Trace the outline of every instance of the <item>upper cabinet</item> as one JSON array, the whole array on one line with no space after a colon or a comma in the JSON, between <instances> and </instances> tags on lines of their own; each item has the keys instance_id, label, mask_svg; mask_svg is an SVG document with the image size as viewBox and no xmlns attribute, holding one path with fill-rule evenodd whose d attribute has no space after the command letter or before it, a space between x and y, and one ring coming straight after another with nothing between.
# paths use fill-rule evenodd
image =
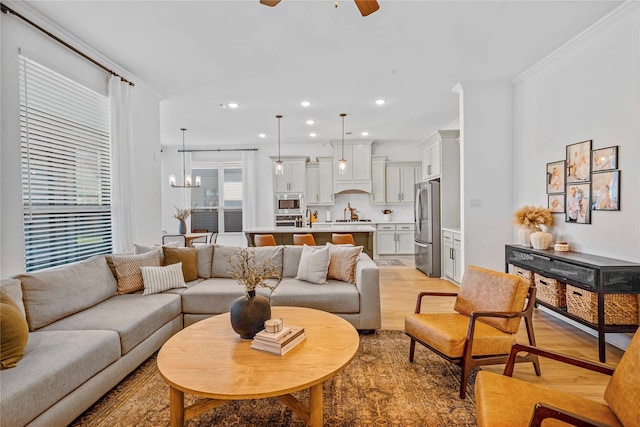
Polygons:
<instances>
[{"instance_id":1,"label":"upper cabinet","mask_svg":"<svg viewBox=\"0 0 640 427\"><path fill-rule=\"evenodd\" d=\"M372 155L371 158L372 192L371 190L369 201L370 205L382 205L386 203L386 197L385 193L386 189L386 168L387 156L380 156Z\"/></svg>"},{"instance_id":2,"label":"upper cabinet","mask_svg":"<svg viewBox=\"0 0 640 427\"><path fill-rule=\"evenodd\" d=\"M307 205L334 205L333 184L333 157L318 157L316 162L310 162L307 164L306 187L305 197Z\"/></svg>"},{"instance_id":3,"label":"upper cabinet","mask_svg":"<svg viewBox=\"0 0 640 427\"><path fill-rule=\"evenodd\" d=\"M417 162L389 162L386 166L386 203L414 203L415 199L415 191L416 177L419 173L421 169L421 164Z\"/></svg>"},{"instance_id":4,"label":"upper cabinet","mask_svg":"<svg viewBox=\"0 0 640 427\"><path fill-rule=\"evenodd\" d=\"M451 140L457 144L457 154L454 153L458 164L456 167L459 175L459 130L440 130L435 133L418 145L421 151L422 161L422 181L426 181L438 178L441 176L444 166L444 162L447 162L454 157L451 152ZM447 157L443 161L443 156ZM447 153L443 152L447 149Z\"/></svg>"},{"instance_id":5,"label":"upper cabinet","mask_svg":"<svg viewBox=\"0 0 640 427\"><path fill-rule=\"evenodd\" d=\"M337 165L339 161L343 156L343 150L342 141L334 140L331 143L333 147L334 171L334 192L337 193L350 190L357 190L369 193L372 191L371 170L371 149L372 141L362 141L360 140L344 142L344 158L347 162L345 174L339 174Z\"/></svg>"},{"instance_id":6,"label":"upper cabinet","mask_svg":"<svg viewBox=\"0 0 640 427\"><path fill-rule=\"evenodd\" d=\"M279 159L275 156L271 156L273 163L272 169L274 193L305 193L306 171L306 162L310 159L305 156L281 156L281 160L283 161L283 175L275 175L275 161Z\"/></svg>"}]
</instances>

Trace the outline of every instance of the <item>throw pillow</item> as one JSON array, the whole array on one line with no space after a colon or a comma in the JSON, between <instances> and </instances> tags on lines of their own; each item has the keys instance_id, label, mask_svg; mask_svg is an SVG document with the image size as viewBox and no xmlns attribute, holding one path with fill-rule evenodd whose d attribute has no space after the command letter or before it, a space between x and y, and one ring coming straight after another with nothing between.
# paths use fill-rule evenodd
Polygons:
<instances>
[{"instance_id":1,"label":"throw pillow","mask_svg":"<svg viewBox=\"0 0 640 427\"><path fill-rule=\"evenodd\" d=\"M182 268L184 280L187 282L195 280L198 278L198 273L196 263L196 249L192 247L186 248L175 248L163 247L164 257L165 257L164 264L167 265L182 263Z\"/></svg>"},{"instance_id":2,"label":"throw pillow","mask_svg":"<svg viewBox=\"0 0 640 427\"><path fill-rule=\"evenodd\" d=\"M320 284L326 284L327 272L329 265L330 258L329 247L315 248L310 246L304 245L299 264L296 279L303 280L311 283Z\"/></svg>"},{"instance_id":3,"label":"throw pillow","mask_svg":"<svg viewBox=\"0 0 640 427\"><path fill-rule=\"evenodd\" d=\"M27 344L29 331L28 325L24 315L16 303L9 297L0 292L0 369L3 369L15 367L20 359L24 356L24 351Z\"/></svg>"},{"instance_id":4,"label":"throw pillow","mask_svg":"<svg viewBox=\"0 0 640 427\"><path fill-rule=\"evenodd\" d=\"M158 267L142 267L141 272L143 277L144 287L143 295L148 295L157 293L176 288L186 288L186 286L182 270L182 262L177 262L179 263Z\"/></svg>"},{"instance_id":5,"label":"throw pillow","mask_svg":"<svg viewBox=\"0 0 640 427\"><path fill-rule=\"evenodd\" d=\"M111 255L112 262L116 270L117 282L117 294L127 294L143 290L144 286L141 270L142 267L149 266L160 266L160 250L137 255Z\"/></svg>"},{"instance_id":6,"label":"throw pillow","mask_svg":"<svg viewBox=\"0 0 640 427\"><path fill-rule=\"evenodd\" d=\"M164 265L164 255L161 249L163 247L179 247L180 241L172 241L162 245L161 246L157 245L149 246L137 244L134 244L134 254L141 254L153 251L160 250L160 259L161 265Z\"/></svg>"},{"instance_id":7,"label":"throw pillow","mask_svg":"<svg viewBox=\"0 0 640 427\"><path fill-rule=\"evenodd\" d=\"M360 254L363 249L363 246L355 246L329 245L330 259L327 276L328 279L334 279L353 284L355 284L356 278L356 265Z\"/></svg>"}]
</instances>

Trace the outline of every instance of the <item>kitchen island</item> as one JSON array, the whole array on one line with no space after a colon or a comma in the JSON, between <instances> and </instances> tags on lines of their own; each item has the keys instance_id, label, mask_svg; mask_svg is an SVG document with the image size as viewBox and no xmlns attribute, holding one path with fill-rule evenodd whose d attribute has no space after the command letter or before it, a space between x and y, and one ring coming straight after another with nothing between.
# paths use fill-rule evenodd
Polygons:
<instances>
[{"instance_id":1,"label":"kitchen island","mask_svg":"<svg viewBox=\"0 0 640 427\"><path fill-rule=\"evenodd\" d=\"M332 233L347 233L353 236L356 246L363 246L363 251L373 259L374 249L374 235L376 230L375 226L359 224L336 224L308 227L257 227L248 229L244 231L248 246L255 247L254 236L258 234L273 234L278 245L293 245L293 234L305 234L309 233L313 235L317 245L324 245L331 240Z\"/></svg>"}]
</instances>

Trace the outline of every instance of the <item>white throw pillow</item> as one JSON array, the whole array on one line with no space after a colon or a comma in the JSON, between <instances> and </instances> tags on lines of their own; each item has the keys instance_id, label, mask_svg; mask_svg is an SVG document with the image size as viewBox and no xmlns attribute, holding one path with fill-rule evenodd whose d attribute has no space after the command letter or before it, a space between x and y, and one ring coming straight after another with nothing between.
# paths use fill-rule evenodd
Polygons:
<instances>
[{"instance_id":1,"label":"white throw pillow","mask_svg":"<svg viewBox=\"0 0 640 427\"><path fill-rule=\"evenodd\" d=\"M325 284L326 281L330 258L329 247L327 246L318 249L310 246L304 245L300 259L296 279L302 280L317 284Z\"/></svg>"},{"instance_id":2,"label":"white throw pillow","mask_svg":"<svg viewBox=\"0 0 640 427\"><path fill-rule=\"evenodd\" d=\"M141 267L142 277L143 275L144 290L143 295L148 295L157 293L176 288L187 288L186 287L182 270L182 262L160 267Z\"/></svg>"}]
</instances>

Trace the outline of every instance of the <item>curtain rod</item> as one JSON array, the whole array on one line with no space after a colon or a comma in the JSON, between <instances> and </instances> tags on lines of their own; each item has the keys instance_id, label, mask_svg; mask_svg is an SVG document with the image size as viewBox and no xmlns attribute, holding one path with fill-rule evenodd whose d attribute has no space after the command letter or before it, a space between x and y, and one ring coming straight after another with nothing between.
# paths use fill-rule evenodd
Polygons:
<instances>
[{"instance_id":1,"label":"curtain rod","mask_svg":"<svg viewBox=\"0 0 640 427\"><path fill-rule=\"evenodd\" d=\"M9 13L21 19L53 39L82 57L105 71L110 74L120 78L123 81L134 87L134 83L128 80L114 71L105 66L87 55L42 27L20 14L2 3L0 3L0 11L3 13Z\"/></svg>"},{"instance_id":2,"label":"curtain rod","mask_svg":"<svg viewBox=\"0 0 640 427\"><path fill-rule=\"evenodd\" d=\"M215 152L236 151L257 151L260 149L256 148L238 148L236 149L183 149L185 150L179 149L178 152Z\"/></svg>"}]
</instances>

